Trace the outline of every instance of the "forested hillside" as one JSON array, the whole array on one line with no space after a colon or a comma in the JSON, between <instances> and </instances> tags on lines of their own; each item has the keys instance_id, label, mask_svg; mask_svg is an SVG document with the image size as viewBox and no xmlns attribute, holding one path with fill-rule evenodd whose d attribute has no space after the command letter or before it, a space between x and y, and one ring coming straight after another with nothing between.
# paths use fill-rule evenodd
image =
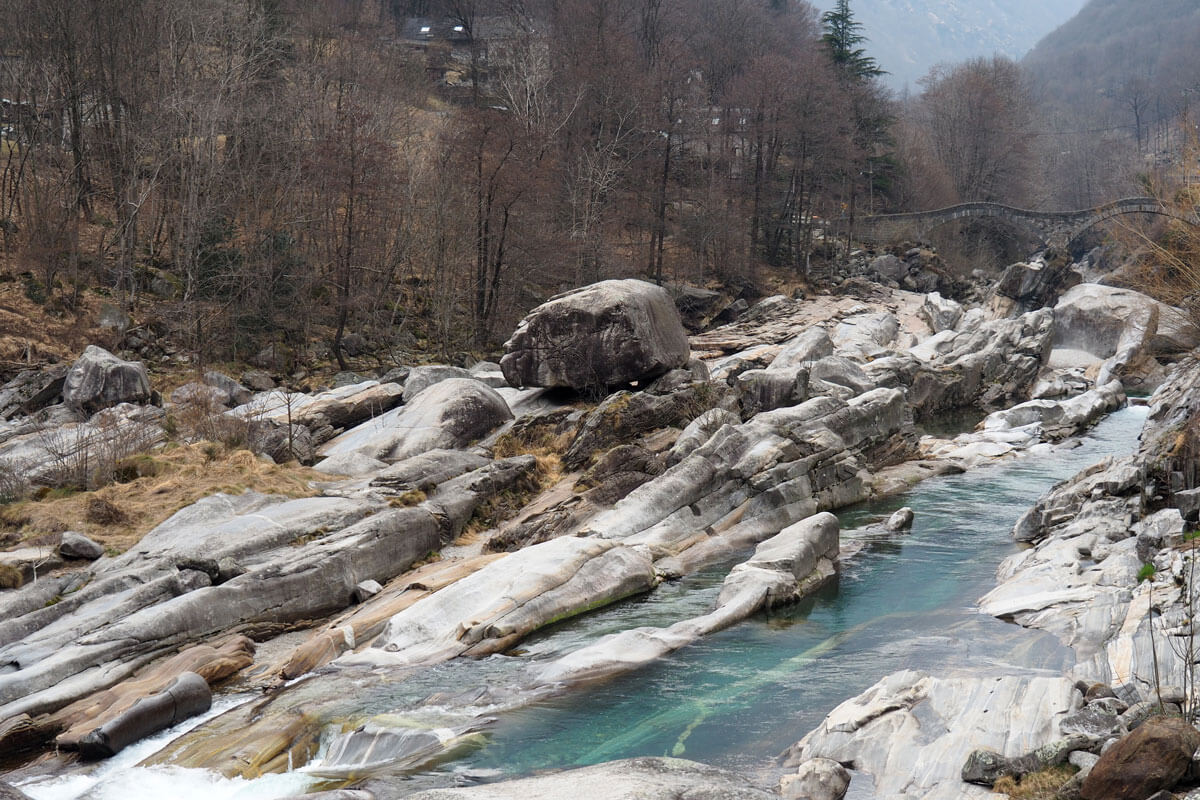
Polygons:
<instances>
[{"instance_id":1,"label":"forested hillside","mask_svg":"<svg viewBox=\"0 0 1200 800\"><path fill-rule=\"evenodd\" d=\"M1194 121L1200 104L1200 4L1186 0L1091 0L1077 16L1041 41L1024 61L1034 89L1047 107L1057 112L1059 130L1076 129L1086 131L1079 142L1124 138L1132 141L1140 155L1165 158L1184 144L1181 137L1186 126L1176 124L1183 116Z\"/></svg>"},{"instance_id":2,"label":"forested hillside","mask_svg":"<svg viewBox=\"0 0 1200 800\"><path fill-rule=\"evenodd\" d=\"M171 328L207 357L241 358L271 344L290 353L322 338L340 364L347 352L403 344L447 353L501 342L522 312L556 291L613 276L646 276L658 280L745 279L758 264L803 268L816 220L861 205L884 206L885 163L889 106L876 80L839 62L827 41L815 12L807 3L725 0L588 0L411 2L244 0L3 0L4 19L17 21L0 32L5 139L0 166L0 212L10 273L28 270L29 293L68 311L84 287L103 286L127 308L151 291Z\"/></svg>"}]
</instances>

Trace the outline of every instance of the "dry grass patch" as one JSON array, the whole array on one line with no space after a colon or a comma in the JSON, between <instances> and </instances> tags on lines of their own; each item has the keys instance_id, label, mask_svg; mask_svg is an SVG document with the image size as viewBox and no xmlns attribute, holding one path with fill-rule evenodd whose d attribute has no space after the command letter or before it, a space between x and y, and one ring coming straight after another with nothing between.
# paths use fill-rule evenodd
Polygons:
<instances>
[{"instance_id":1,"label":"dry grass patch","mask_svg":"<svg viewBox=\"0 0 1200 800\"><path fill-rule=\"evenodd\" d=\"M1003 777L996 782L993 789L996 793L1005 794L1014 800L1054 800L1060 788L1075 775L1078 770L1069 764L1065 764L1046 768L1026 775L1019 780L1007 776Z\"/></svg>"},{"instance_id":2,"label":"dry grass patch","mask_svg":"<svg viewBox=\"0 0 1200 800\"><path fill-rule=\"evenodd\" d=\"M87 344L96 342L95 320L104 301L100 296L86 291L80 295L79 306L74 312L52 313L26 296L24 284L19 280L0 281L0 361L15 366L29 359L33 363L72 360Z\"/></svg>"},{"instance_id":3,"label":"dry grass patch","mask_svg":"<svg viewBox=\"0 0 1200 800\"><path fill-rule=\"evenodd\" d=\"M17 533L15 539L25 542L69 529L81 532L108 548L123 552L137 542L144 534L181 509L206 496L221 492L237 494L247 490L296 498L317 495L310 482L329 478L306 467L271 464L244 450L226 451L221 445L205 442L174 446L147 456L138 457L137 469L130 472L132 480L90 492L50 491L35 499L0 506L0 532Z\"/></svg>"}]
</instances>

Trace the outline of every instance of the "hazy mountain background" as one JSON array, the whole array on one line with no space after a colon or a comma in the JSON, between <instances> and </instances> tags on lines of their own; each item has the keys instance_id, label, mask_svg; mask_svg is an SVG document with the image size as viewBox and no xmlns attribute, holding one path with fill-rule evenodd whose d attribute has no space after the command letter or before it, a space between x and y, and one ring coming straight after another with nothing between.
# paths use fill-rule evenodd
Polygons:
<instances>
[{"instance_id":1,"label":"hazy mountain background","mask_svg":"<svg viewBox=\"0 0 1200 800\"><path fill-rule=\"evenodd\" d=\"M1071 105L1074 113L1094 118L1119 114L1125 123L1133 124L1134 110L1152 119L1168 116L1180 104L1200 105L1200 3L1195 0L1091 0L1080 13L1042 40L1025 59L1025 65L1040 95L1054 103Z\"/></svg>"},{"instance_id":2,"label":"hazy mountain background","mask_svg":"<svg viewBox=\"0 0 1200 800\"><path fill-rule=\"evenodd\" d=\"M852 0L851 7L869 39L867 50L889 74L883 80L896 90L920 91L917 82L934 65L1000 53L1019 60L1043 37L1067 21L1083 7L1087 0ZM1161 0L1123 0L1123 4L1135 9L1157 4ZM815 4L822 12L833 8L834 0L816 0ZM1181 0L1177 4L1200 6L1195 0Z\"/></svg>"}]
</instances>

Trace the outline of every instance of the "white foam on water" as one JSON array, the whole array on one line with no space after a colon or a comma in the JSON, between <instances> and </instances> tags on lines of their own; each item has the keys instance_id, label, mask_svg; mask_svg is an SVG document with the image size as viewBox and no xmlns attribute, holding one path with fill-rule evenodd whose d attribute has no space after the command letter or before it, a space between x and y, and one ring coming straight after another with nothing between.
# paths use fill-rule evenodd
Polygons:
<instances>
[{"instance_id":1,"label":"white foam on water","mask_svg":"<svg viewBox=\"0 0 1200 800\"><path fill-rule=\"evenodd\" d=\"M256 779L230 778L208 770L170 766L134 767L112 771L100 778L80 775L65 776L21 787L33 800L72 800L85 796L90 800L206 800L273 800L303 793L315 782L312 777L295 773L269 774Z\"/></svg>"},{"instance_id":2,"label":"white foam on water","mask_svg":"<svg viewBox=\"0 0 1200 800\"><path fill-rule=\"evenodd\" d=\"M314 783L311 777L295 773L267 775L257 779L229 778L209 770L174 766L138 767L138 763L161 749L174 739L210 719L226 712L253 698L253 694L218 696L209 711L132 745L110 759L80 770L23 784L19 788L34 800L74 800L85 797L89 800L224 800L272 800L302 793Z\"/></svg>"}]
</instances>

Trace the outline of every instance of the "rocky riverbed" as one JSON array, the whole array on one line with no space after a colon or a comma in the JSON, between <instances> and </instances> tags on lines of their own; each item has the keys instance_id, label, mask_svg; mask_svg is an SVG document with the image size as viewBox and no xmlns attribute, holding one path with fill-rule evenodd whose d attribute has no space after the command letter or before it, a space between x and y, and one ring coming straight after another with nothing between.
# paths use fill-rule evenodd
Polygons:
<instances>
[{"instance_id":1,"label":"rocky riverbed","mask_svg":"<svg viewBox=\"0 0 1200 800\"><path fill-rule=\"evenodd\" d=\"M413 368L315 393L252 390L227 376L210 374L159 402L141 365L91 347L69 370L22 375L0 390L0 467L15 485L51 485L69 471L151 450L170 436L171 421L200 405L220 423L240 426L264 458L308 460L323 475L307 498L226 492L189 504L118 554L63 534L59 546L17 547L0 554L11 587L0 594L0 750L31 762L9 776L36 797L46 776L84 773L77 759L120 748L177 722L181 707L203 710L231 679L264 694L147 754L146 763L200 769L241 781L283 772L351 785L368 778L377 796L403 796L401 786L370 777L422 770L492 735L492 717L640 669L766 609L793 604L831 582L855 549L829 511L905 489L927 476L970 470L1058 446L1125 403L1125 394L1161 384L1150 415L1156 430L1133 459L1104 465L1051 492L1018 526L1019 539L1037 544L1004 563L999 587L981 602L984 612L1057 635L1080 656L1072 676L896 674L838 710L789 752L795 775L764 789L693 763L645 759L482 790L489 796L634 796L644 788L707 797L808 796L810 783L841 783L836 761L871 775L881 795L967 796L959 775L967 733L1008 757L1055 737L1060 719L1081 707L1075 679L1127 686L1146 697L1150 630L1179 637L1179 607L1178 576L1190 574L1189 554L1180 551L1191 481L1174 442L1190 417L1199 368L1184 356L1196 342L1175 311L1133 292L1084 283L1034 309L1025 294L1042 266L1026 264L980 307L864 282L855 294L799 300L768 297L730 324L687 338L668 292L640 281L611 281L563 296L530 313L498 366ZM733 562L707 607L670 624L627 627L530 664L499 685L443 687L420 714L382 714L397 686L460 659L510 653L539 630ZM989 414L975 430L951 437L922 436L918 427L964 409ZM948 732L916 754L886 746L933 713ZM1160 562L1158 578L1137 585L1140 558ZM899 763L924 765L902 781Z\"/></svg>"}]
</instances>

